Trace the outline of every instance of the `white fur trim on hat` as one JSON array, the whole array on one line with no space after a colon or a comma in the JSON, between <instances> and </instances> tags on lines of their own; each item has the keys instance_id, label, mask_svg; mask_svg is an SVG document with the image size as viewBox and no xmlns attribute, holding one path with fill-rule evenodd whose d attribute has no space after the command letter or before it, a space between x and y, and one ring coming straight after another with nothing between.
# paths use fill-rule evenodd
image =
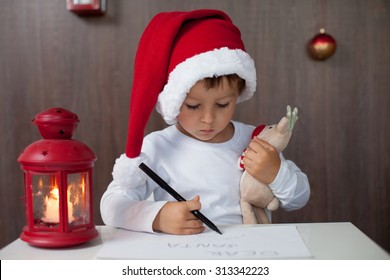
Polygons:
<instances>
[{"instance_id":1,"label":"white fur trim on hat","mask_svg":"<svg viewBox=\"0 0 390 280\"><path fill-rule=\"evenodd\" d=\"M176 118L180 112L180 108L192 86L198 81L208 77L218 76L232 74L236 74L246 80L246 87L238 98L237 103L244 101L252 97L256 88L256 72L253 59L245 52L239 49L229 49L225 47L224 48L216 49L196 55L187 59L175 67L169 75L168 81L163 90L159 95L156 107L157 110L168 124L176 124Z\"/></svg>"}]
</instances>

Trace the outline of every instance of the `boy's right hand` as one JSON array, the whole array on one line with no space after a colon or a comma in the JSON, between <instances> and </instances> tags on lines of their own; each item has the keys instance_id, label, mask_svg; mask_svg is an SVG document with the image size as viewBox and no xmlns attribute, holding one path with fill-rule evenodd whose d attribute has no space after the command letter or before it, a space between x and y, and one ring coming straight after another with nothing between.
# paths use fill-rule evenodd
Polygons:
<instances>
[{"instance_id":1,"label":"boy's right hand","mask_svg":"<svg viewBox=\"0 0 390 280\"><path fill-rule=\"evenodd\" d=\"M188 234L197 234L203 232L205 228L200 220L195 217L191 211L196 210L200 210L201 206L199 196L197 196L193 199L188 201L178 202L167 202L161 209L156 216L153 222L153 230L156 231L171 234L183 235Z\"/></svg>"}]
</instances>

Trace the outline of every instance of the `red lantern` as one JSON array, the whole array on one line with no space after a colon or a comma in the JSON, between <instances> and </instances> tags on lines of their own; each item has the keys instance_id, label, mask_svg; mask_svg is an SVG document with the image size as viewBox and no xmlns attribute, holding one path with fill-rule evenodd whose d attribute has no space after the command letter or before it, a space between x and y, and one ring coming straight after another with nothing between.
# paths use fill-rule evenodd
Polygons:
<instances>
[{"instance_id":1,"label":"red lantern","mask_svg":"<svg viewBox=\"0 0 390 280\"><path fill-rule=\"evenodd\" d=\"M92 167L97 158L90 148L79 141L71 139L79 121L76 114L61 108L52 108L37 115L33 121L38 127L40 133L43 138L29 145L17 159L24 171L26 223L20 238L29 244L41 247L67 247L84 243L98 236L98 233L93 222L92 183Z\"/></svg>"},{"instance_id":2,"label":"red lantern","mask_svg":"<svg viewBox=\"0 0 390 280\"><path fill-rule=\"evenodd\" d=\"M334 54L336 50L336 42L334 38L330 35L326 33L324 29L321 29L320 32L311 39L308 45L308 51L311 57L317 60L324 60L328 58Z\"/></svg>"}]
</instances>

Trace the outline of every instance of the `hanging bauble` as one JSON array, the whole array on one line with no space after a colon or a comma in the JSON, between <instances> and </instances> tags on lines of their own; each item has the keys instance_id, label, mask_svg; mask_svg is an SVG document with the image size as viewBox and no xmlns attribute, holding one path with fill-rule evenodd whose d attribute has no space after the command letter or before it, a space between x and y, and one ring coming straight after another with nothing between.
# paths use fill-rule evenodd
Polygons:
<instances>
[{"instance_id":1,"label":"hanging bauble","mask_svg":"<svg viewBox=\"0 0 390 280\"><path fill-rule=\"evenodd\" d=\"M325 29L321 29L319 33L314 36L310 41L308 45L308 51L311 57L317 60L324 60L328 58L334 54L336 50L336 42L334 38L330 35L325 33Z\"/></svg>"}]
</instances>

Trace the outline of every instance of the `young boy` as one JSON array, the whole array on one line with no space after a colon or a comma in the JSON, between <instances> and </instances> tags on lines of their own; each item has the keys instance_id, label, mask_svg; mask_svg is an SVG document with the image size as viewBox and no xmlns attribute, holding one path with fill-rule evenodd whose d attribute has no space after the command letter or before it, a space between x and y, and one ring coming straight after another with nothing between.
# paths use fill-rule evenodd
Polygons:
<instances>
[{"instance_id":1,"label":"young boy","mask_svg":"<svg viewBox=\"0 0 390 280\"><path fill-rule=\"evenodd\" d=\"M291 210L302 208L308 200L310 192L307 178L293 162L285 159L268 143L251 137L254 127L231 120L237 103L247 100L253 95L256 87L256 73L253 61L245 51L240 32L224 12L213 10L198 10L189 12L160 13L153 18L142 35L136 56L126 151L114 164L113 180L101 199L101 212L103 220L107 225L138 231L159 232L174 234L194 234L202 232L206 227L190 212L198 209L215 224L242 224L239 184L242 173L237 166L237 161L243 150L249 146L244 159L245 168L254 177L268 184L284 209ZM143 161L188 201L178 202L143 173L138 167ZM158 111L171 126L143 137L146 123L156 102ZM147 199L153 193L154 201Z\"/></svg>"}]
</instances>

